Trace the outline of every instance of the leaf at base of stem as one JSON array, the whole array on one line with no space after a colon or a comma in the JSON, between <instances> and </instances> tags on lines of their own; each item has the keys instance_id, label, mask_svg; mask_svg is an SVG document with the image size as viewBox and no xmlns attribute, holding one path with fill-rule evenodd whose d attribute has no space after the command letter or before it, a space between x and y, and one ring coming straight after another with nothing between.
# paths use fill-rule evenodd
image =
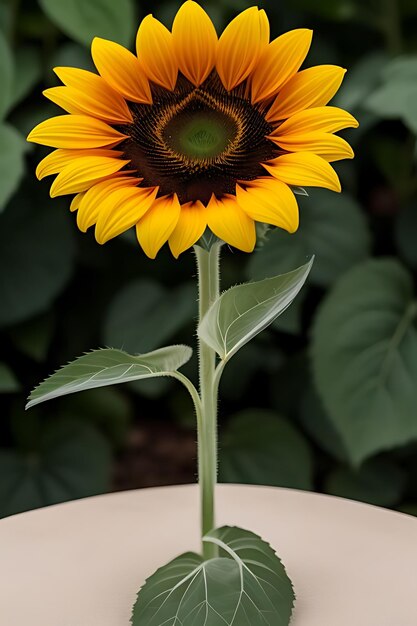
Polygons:
<instances>
[{"instance_id":1,"label":"leaf at base of stem","mask_svg":"<svg viewBox=\"0 0 417 626\"><path fill-rule=\"evenodd\" d=\"M270 545L252 532L235 527L222 527L207 534L202 541L216 545L219 553L217 557L205 561L196 553L185 553L156 571L146 582L140 591L133 611L132 626L288 626L291 616L295 598L292 584L282 563Z\"/></svg>"}]
</instances>

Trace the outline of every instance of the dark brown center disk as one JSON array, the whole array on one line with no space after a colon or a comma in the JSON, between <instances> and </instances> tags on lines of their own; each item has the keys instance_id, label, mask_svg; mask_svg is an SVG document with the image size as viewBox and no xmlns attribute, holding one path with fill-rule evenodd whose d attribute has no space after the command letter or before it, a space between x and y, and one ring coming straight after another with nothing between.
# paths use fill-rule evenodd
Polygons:
<instances>
[{"instance_id":1,"label":"dark brown center disk","mask_svg":"<svg viewBox=\"0 0 417 626\"><path fill-rule=\"evenodd\" d=\"M226 193L234 194L237 181L251 180L268 174L261 163L278 156L280 150L265 136L271 133L272 127L265 119L263 110L257 105L253 105L245 95L245 83L229 93L225 90L217 74L215 70L198 89L181 74L173 92L153 86L153 105L130 104L133 117L133 123L120 129L130 137L121 145L125 158L130 159L129 169L134 168L143 179L142 186L159 186L159 196L177 193L181 203L199 200L206 204L213 193L218 197Z\"/></svg>"}]
</instances>

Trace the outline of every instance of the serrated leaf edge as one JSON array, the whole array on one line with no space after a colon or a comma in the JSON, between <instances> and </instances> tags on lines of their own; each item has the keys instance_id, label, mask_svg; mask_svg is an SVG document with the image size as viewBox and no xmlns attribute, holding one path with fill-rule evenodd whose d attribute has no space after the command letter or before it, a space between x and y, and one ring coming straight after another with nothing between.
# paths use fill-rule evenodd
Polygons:
<instances>
[{"instance_id":1,"label":"serrated leaf edge","mask_svg":"<svg viewBox=\"0 0 417 626\"><path fill-rule=\"evenodd\" d=\"M25 411L46 400L38 399L39 398L32 399L33 396L39 388L53 376L60 372L68 366L73 364L82 357L87 356L96 352L99 352L107 350L115 350L121 352L125 352L119 348L105 347L100 347L98 348L89 350L84 352L79 356L54 370L54 372L45 378L33 388L28 397L25 406ZM189 358L191 358L192 352L192 348L184 344L174 344L156 349L147 353L140 353L134 354L124 353L127 355L133 357L144 357L154 353L165 348L187 348L190 352ZM170 371L163 371L153 374L153 377L159 377L170 376L172 372L177 370Z\"/></svg>"}]
</instances>

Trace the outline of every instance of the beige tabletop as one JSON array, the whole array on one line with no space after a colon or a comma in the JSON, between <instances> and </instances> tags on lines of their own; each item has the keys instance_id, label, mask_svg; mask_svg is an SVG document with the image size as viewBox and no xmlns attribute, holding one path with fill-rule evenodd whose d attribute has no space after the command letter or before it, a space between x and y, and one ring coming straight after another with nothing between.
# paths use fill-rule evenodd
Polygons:
<instances>
[{"instance_id":1,"label":"beige tabletop","mask_svg":"<svg viewBox=\"0 0 417 626\"><path fill-rule=\"evenodd\" d=\"M0 626L127 626L137 590L146 577L158 567L181 552L198 548L198 493L195 486L182 486L126 492L86 499L15 516L0 521ZM417 626L417 518L333 497L275 488L221 485L218 489L218 524L238 525L256 532L271 543L281 556L295 585L297 601L292 626Z\"/></svg>"}]
</instances>

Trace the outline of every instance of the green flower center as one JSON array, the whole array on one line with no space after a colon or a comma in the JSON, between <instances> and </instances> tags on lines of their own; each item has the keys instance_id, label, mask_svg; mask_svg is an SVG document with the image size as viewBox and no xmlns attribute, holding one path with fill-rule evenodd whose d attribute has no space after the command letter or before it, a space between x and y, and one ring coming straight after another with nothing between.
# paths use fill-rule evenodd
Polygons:
<instances>
[{"instance_id":1,"label":"green flower center","mask_svg":"<svg viewBox=\"0 0 417 626\"><path fill-rule=\"evenodd\" d=\"M212 110L208 111L193 111L185 110L176 115L167 125L164 132L166 141L176 153L197 161L215 159L225 152L227 148L236 136L237 129L235 124L231 118L221 112Z\"/></svg>"}]
</instances>

